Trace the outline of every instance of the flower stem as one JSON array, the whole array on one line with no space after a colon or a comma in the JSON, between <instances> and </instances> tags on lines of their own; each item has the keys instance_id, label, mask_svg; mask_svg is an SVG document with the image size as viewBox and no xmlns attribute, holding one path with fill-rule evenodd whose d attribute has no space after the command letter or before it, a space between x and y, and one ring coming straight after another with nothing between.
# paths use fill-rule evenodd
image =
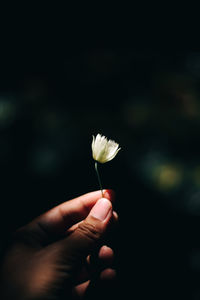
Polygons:
<instances>
[{"instance_id":1,"label":"flower stem","mask_svg":"<svg viewBox=\"0 0 200 300\"><path fill-rule=\"evenodd\" d=\"M95 163L95 168L97 175L98 180L102 195L103 198L103 190L100 177L98 170L98 165L96 161Z\"/></svg>"}]
</instances>

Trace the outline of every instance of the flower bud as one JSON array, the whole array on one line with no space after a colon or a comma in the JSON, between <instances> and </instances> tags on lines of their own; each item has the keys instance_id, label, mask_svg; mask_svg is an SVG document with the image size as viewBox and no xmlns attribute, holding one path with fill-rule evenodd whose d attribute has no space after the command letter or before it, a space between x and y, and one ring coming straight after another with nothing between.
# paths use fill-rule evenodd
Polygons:
<instances>
[{"instance_id":1,"label":"flower bud","mask_svg":"<svg viewBox=\"0 0 200 300\"><path fill-rule=\"evenodd\" d=\"M92 151L93 159L98 162L101 163L105 163L113 159L117 154L121 148L119 148L119 144L114 141L110 140L109 141L106 137L99 134L98 133L96 137L93 136L92 147Z\"/></svg>"}]
</instances>

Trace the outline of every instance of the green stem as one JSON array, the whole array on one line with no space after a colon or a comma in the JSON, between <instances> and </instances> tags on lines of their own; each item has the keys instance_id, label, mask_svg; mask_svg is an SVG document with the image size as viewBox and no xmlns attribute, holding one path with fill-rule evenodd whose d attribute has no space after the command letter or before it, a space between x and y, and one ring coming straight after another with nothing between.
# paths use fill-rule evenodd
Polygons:
<instances>
[{"instance_id":1,"label":"green stem","mask_svg":"<svg viewBox=\"0 0 200 300\"><path fill-rule=\"evenodd\" d=\"M95 168L97 175L98 180L102 195L103 198L103 190L100 177L98 170L98 164L99 163L95 162Z\"/></svg>"}]
</instances>

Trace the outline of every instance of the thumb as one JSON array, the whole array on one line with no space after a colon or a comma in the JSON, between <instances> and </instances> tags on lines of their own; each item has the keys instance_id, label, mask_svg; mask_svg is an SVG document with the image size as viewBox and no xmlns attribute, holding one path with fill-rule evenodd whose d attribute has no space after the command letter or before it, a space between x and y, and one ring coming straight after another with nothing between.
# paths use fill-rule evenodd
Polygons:
<instances>
[{"instance_id":1,"label":"thumb","mask_svg":"<svg viewBox=\"0 0 200 300\"><path fill-rule=\"evenodd\" d=\"M75 231L69 236L63 240L59 242L60 249L62 253L63 258L68 271L75 271L77 265L79 265L91 252L99 243L104 234L105 233L112 216L112 205L110 201L105 198L100 198L96 203L91 210L89 214L85 220L81 222Z\"/></svg>"}]
</instances>

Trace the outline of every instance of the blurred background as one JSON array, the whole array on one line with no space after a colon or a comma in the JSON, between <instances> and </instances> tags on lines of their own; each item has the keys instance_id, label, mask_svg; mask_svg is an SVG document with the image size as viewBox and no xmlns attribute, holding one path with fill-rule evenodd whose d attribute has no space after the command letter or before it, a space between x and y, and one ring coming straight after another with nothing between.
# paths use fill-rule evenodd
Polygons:
<instances>
[{"instance_id":1,"label":"blurred background","mask_svg":"<svg viewBox=\"0 0 200 300\"><path fill-rule=\"evenodd\" d=\"M15 48L3 49L0 61L0 189L1 211L0 225L2 244L8 234L50 208L78 195L99 189L91 153L92 135L100 133L119 142L122 149L112 162L102 165L99 169L104 187L114 189L116 193L115 207L120 217L119 228L112 234L111 243L116 249L116 261L119 277L113 295L120 293L132 299L145 299L152 296L156 299L200 299L200 129L200 52L184 51L173 53L150 51L137 51L132 48L103 47L99 44L92 47L77 47L68 49L49 45L43 48L38 41L36 46L29 41L29 45L22 48L15 42Z\"/></svg>"}]
</instances>

